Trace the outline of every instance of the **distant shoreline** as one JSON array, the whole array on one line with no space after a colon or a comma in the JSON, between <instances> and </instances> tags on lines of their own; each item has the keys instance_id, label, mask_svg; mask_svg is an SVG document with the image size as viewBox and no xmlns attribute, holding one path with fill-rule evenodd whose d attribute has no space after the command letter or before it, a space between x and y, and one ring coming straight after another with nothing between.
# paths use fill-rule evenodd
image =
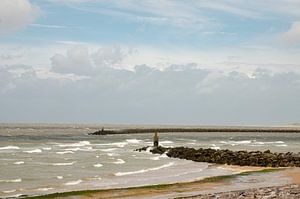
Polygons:
<instances>
[{"instance_id":1,"label":"distant shoreline","mask_svg":"<svg viewBox=\"0 0 300 199\"><path fill-rule=\"evenodd\" d=\"M157 132L162 133L178 133L197 132L201 133L208 132L225 132L232 133L236 132L263 133L300 133L300 127L199 127L193 128L195 127L173 128L130 128L114 130L112 129L105 129L105 126L104 128L99 130L89 134L92 135L96 135L117 134L128 134L149 133Z\"/></svg>"}]
</instances>

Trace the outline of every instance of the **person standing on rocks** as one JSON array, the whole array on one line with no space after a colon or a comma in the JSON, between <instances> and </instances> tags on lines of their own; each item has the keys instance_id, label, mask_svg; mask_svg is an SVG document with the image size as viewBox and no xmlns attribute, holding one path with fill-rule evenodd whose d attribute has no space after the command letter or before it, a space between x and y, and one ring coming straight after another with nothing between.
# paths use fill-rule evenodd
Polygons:
<instances>
[{"instance_id":1,"label":"person standing on rocks","mask_svg":"<svg viewBox=\"0 0 300 199\"><path fill-rule=\"evenodd\" d=\"M158 134L156 131L153 138L153 145L154 147L158 147L159 145L159 139Z\"/></svg>"}]
</instances>

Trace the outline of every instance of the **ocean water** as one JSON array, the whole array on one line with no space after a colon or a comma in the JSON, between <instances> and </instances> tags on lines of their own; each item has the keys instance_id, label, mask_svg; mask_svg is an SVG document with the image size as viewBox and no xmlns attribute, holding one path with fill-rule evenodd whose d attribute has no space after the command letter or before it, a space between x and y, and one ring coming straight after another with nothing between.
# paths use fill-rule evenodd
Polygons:
<instances>
[{"instance_id":1,"label":"ocean water","mask_svg":"<svg viewBox=\"0 0 300 199\"><path fill-rule=\"evenodd\" d=\"M24 195L40 195L48 193L90 189L102 189L137 186L195 180L211 176L231 174L235 171L225 169L216 165L169 158L164 155L154 155L148 152L135 152L134 149L152 144L152 134L113 135L93 136L88 134L103 127L98 125L39 125L1 124L0 129L0 198L13 197ZM292 151L299 152L300 134L287 133L283 134L277 133L160 133L160 144L167 147L184 146L197 148L202 147L206 148L240 150L268 150L282 152ZM120 126L109 126L109 128L123 128Z\"/></svg>"}]
</instances>

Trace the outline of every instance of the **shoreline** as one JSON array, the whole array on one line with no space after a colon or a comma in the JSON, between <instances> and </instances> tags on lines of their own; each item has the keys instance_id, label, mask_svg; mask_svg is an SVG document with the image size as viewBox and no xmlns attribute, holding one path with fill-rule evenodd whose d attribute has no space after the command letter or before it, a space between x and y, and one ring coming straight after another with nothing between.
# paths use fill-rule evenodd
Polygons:
<instances>
[{"instance_id":1,"label":"shoreline","mask_svg":"<svg viewBox=\"0 0 300 199\"><path fill-rule=\"evenodd\" d=\"M177 195L178 193L183 194L183 193L188 194L187 197L193 195L192 192L199 191L209 190L213 190L219 186L230 185L234 179L247 176L272 173L281 172L286 170L289 168L274 168L252 167L246 166L244 167L228 165L215 165L218 166L229 168L238 172L230 175L217 176L199 179L195 179L190 181L177 182L166 184L156 184L133 187L106 189L87 190L73 191L54 193L43 195L22 197L20 198L35 199L41 199L62 198L60 197L69 198L67 197L92 198L96 197L105 198L135 197L138 197L136 198L145 197L173 194Z\"/></svg>"}]
</instances>

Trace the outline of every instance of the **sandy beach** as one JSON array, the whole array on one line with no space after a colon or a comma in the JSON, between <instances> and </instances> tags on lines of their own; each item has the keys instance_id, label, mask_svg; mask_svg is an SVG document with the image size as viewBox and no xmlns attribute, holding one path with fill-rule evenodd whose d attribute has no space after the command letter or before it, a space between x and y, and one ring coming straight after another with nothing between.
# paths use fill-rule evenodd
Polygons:
<instances>
[{"instance_id":1,"label":"sandy beach","mask_svg":"<svg viewBox=\"0 0 300 199\"><path fill-rule=\"evenodd\" d=\"M212 198L215 196L226 198L235 197L235 193L251 191L257 191L263 194L265 190L285 189L285 194L289 194L288 190L298 190L300 195L300 173L300 169L298 168L277 169L269 170L265 168L257 167L249 167L229 166L219 165L222 167L231 169L238 174L227 176L222 176L203 179L190 182L180 182L172 184L153 185L149 186L118 189L99 190L75 192L70 192L38 197L32 197L35 198L79 198L83 199L92 198L167 198Z\"/></svg>"}]
</instances>

